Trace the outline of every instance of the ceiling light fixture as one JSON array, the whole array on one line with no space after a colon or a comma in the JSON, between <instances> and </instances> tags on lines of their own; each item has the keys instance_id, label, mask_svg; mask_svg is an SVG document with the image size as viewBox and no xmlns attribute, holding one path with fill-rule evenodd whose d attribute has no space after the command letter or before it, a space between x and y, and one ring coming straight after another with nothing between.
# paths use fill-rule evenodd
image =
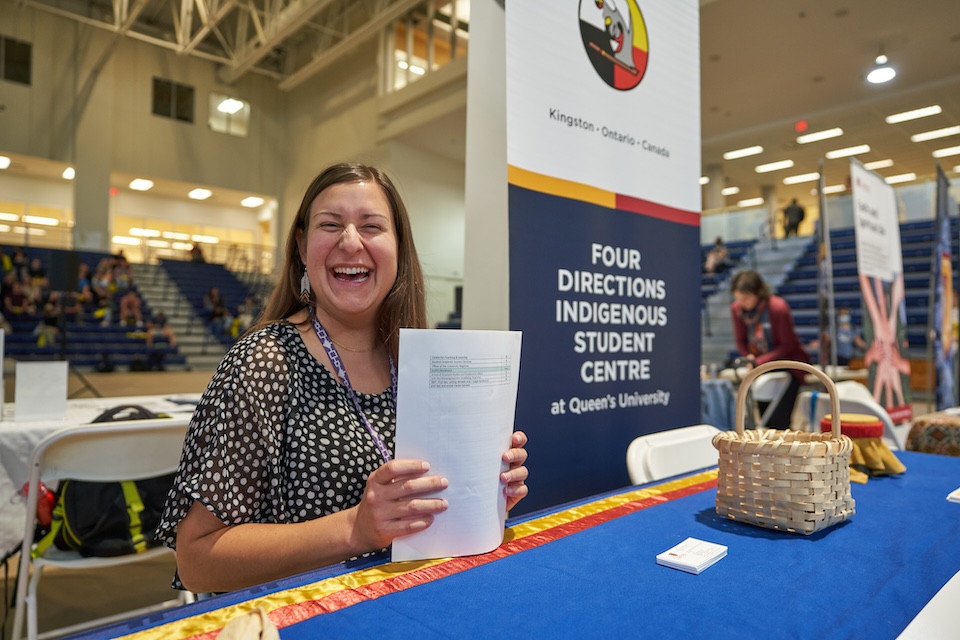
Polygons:
<instances>
[{"instance_id":1,"label":"ceiling light fixture","mask_svg":"<svg viewBox=\"0 0 960 640\"><path fill-rule=\"evenodd\" d=\"M75 177L75 169L72 167L67 167L62 173L62 177L67 180L73 180Z\"/></svg>"},{"instance_id":2,"label":"ceiling light fixture","mask_svg":"<svg viewBox=\"0 0 960 640\"><path fill-rule=\"evenodd\" d=\"M4 156L0 156L0 169L8 169L11 163L11 159L8 157Z\"/></svg>"},{"instance_id":3,"label":"ceiling light fixture","mask_svg":"<svg viewBox=\"0 0 960 640\"><path fill-rule=\"evenodd\" d=\"M883 160L875 161L864 164L864 168L870 170L874 170L886 168L893 166L894 163L892 159L885 159Z\"/></svg>"},{"instance_id":4,"label":"ceiling light fixture","mask_svg":"<svg viewBox=\"0 0 960 640\"><path fill-rule=\"evenodd\" d=\"M864 144L856 146L830 151L825 154L827 159L834 159L852 156L868 152L871 150L869 145Z\"/></svg>"},{"instance_id":5,"label":"ceiling light fixture","mask_svg":"<svg viewBox=\"0 0 960 640\"><path fill-rule=\"evenodd\" d=\"M737 205L741 207L750 207L759 206L764 204L764 200L761 196L756 198L746 199L738 202Z\"/></svg>"},{"instance_id":6,"label":"ceiling light fixture","mask_svg":"<svg viewBox=\"0 0 960 640\"><path fill-rule=\"evenodd\" d=\"M738 194L740 192L740 188L735 186L730 187L722 188L721 193L722 195L726 196Z\"/></svg>"},{"instance_id":7,"label":"ceiling light fixture","mask_svg":"<svg viewBox=\"0 0 960 640\"><path fill-rule=\"evenodd\" d=\"M760 154L764 150L762 146L757 145L723 153L722 156L725 160L730 160Z\"/></svg>"},{"instance_id":8,"label":"ceiling light fixture","mask_svg":"<svg viewBox=\"0 0 960 640\"><path fill-rule=\"evenodd\" d=\"M817 171L811 173L801 174L784 178L783 183L787 185L797 184L806 182L810 182L819 179L820 175Z\"/></svg>"},{"instance_id":9,"label":"ceiling light fixture","mask_svg":"<svg viewBox=\"0 0 960 640\"><path fill-rule=\"evenodd\" d=\"M914 142L921 142L960 134L960 125L924 132L912 135L910 139Z\"/></svg>"},{"instance_id":10,"label":"ceiling light fixture","mask_svg":"<svg viewBox=\"0 0 960 640\"><path fill-rule=\"evenodd\" d=\"M701 176L699 180L699 184L702 186L707 184L710 182L710 178L707 176Z\"/></svg>"},{"instance_id":11,"label":"ceiling light fixture","mask_svg":"<svg viewBox=\"0 0 960 640\"><path fill-rule=\"evenodd\" d=\"M195 188L188 193L188 197L192 199L199 200L204 200L210 198L212 195L212 191L208 189L200 188Z\"/></svg>"},{"instance_id":12,"label":"ceiling light fixture","mask_svg":"<svg viewBox=\"0 0 960 640\"><path fill-rule=\"evenodd\" d=\"M888 124L895 124L907 121L935 115L941 113L943 109L938 105L931 105L931 106L920 108L891 115L886 117L885 120Z\"/></svg>"},{"instance_id":13,"label":"ceiling light fixture","mask_svg":"<svg viewBox=\"0 0 960 640\"><path fill-rule=\"evenodd\" d=\"M823 194L831 194L844 192L846 190L846 186L842 184L837 185L825 186L823 190Z\"/></svg>"},{"instance_id":14,"label":"ceiling light fixture","mask_svg":"<svg viewBox=\"0 0 960 640\"><path fill-rule=\"evenodd\" d=\"M758 173L765 173L779 170L793 167L795 163L791 160L785 160L761 165L755 167L755 171Z\"/></svg>"},{"instance_id":15,"label":"ceiling light fixture","mask_svg":"<svg viewBox=\"0 0 960 640\"><path fill-rule=\"evenodd\" d=\"M26 215L22 218L24 222L31 224L47 226L58 226L60 221L56 218L42 216Z\"/></svg>"},{"instance_id":16,"label":"ceiling light fixture","mask_svg":"<svg viewBox=\"0 0 960 640\"><path fill-rule=\"evenodd\" d=\"M134 190L141 191L146 191L152 188L154 185L153 181L146 179L141 179L137 178L139 179L135 179L129 183L129 188Z\"/></svg>"},{"instance_id":17,"label":"ceiling light fixture","mask_svg":"<svg viewBox=\"0 0 960 640\"><path fill-rule=\"evenodd\" d=\"M888 59L881 46L880 54L876 57L874 66L866 76L867 81L873 84L880 84L885 83L891 80L896 76L896 72L894 68L888 64Z\"/></svg>"},{"instance_id":18,"label":"ceiling light fixture","mask_svg":"<svg viewBox=\"0 0 960 640\"><path fill-rule=\"evenodd\" d=\"M839 128L834 128L802 135L796 138L797 143L802 144L813 142L836 137L843 135L843 129Z\"/></svg>"},{"instance_id":19,"label":"ceiling light fixture","mask_svg":"<svg viewBox=\"0 0 960 640\"><path fill-rule=\"evenodd\" d=\"M264 203L264 199L256 196L253 196L245 198L241 201L241 205L245 207L250 208L256 207L261 205Z\"/></svg>"},{"instance_id":20,"label":"ceiling light fixture","mask_svg":"<svg viewBox=\"0 0 960 640\"><path fill-rule=\"evenodd\" d=\"M956 147L945 148L934 151L932 154L933 157L938 158L946 157L956 155L960 155L960 146L954 146Z\"/></svg>"},{"instance_id":21,"label":"ceiling light fixture","mask_svg":"<svg viewBox=\"0 0 960 640\"><path fill-rule=\"evenodd\" d=\"M899 183L908 182L916 179L916 174L911 172L912 173L901 174L884 178L885 182L888 184L895 184Z\"/></svg>"}]
</instances>

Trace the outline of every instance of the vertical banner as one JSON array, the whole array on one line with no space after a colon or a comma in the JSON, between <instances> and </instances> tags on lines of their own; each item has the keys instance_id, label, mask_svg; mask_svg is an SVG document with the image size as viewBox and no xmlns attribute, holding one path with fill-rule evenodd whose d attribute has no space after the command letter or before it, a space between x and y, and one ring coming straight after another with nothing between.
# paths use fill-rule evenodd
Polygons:
<instances>
[{"instance_id":1,"label":"vertical banner","mask_svg":"<svg viewBox=\"0 0 960 640\"><path fill-rule=\"evenodd\" d=\"M950 213L956 206L949 192L950 184L939 163L937 169L935 226L936 235L932 268L933 302L931 306L930 330L927 334L933 337L932 341L936 388L936 409L941 410L956 406L957 402L954 392L954 373L957 350L953 332L954 290L952 270L952 245Z\"/></svg>"},{"instance_id":2,"label":"vertical banner","mask_svg":"<svg viewBox=\"0 0 960 640\"><path fill-rule=\"evenodd\" d=\"M852 193L858 270L864 307L863 319L864 335L867 346L865 362L868 368L868 385L878 403L886 409L895 423L907 421L913 416L910 401L910 363L899 351L906 346L904 285L897 205L894 190L877 174L867 170L854 158L850 166L853 189Z\"/></svg>"},{"instance_id":3,"label":"vertical banner","mask_svg":"<svg viewBox=\"0 0 960 640\"><path fill-rule=\"evenodd\" d=\"M516 424L530 433L530 495L520 506L529 511L629 484L625 460L626 447L635 436L700 423L700 248L699 21L697 0L662 2L647 0L526 0L506 5L510 328L525 332Z\"/></svg>"}]
</instances>

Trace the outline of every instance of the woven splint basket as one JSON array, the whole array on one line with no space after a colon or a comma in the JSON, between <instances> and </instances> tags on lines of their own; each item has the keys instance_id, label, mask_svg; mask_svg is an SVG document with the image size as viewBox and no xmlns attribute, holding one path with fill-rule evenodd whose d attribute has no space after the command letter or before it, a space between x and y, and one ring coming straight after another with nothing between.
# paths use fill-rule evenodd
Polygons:
<instances>
[{"instance_id":1,"label":"woven splint basket","mask_svg":"<svg viewBox=\"0 0 960 640\"><path fill-rule=\"evenodd\" d=\"M807 364L794 361L774 361L754 368L744 379L738 391L735 419L736 431L721 432L714 437L713 444L719 453L719 464L716 509L718 514L735 520L767 528L797 533L810 534L841 522L855 514L855 504L850 493L849 463L853 444L849 437L842 435L837 421L840 414L838 393L833 381L819 370ZM744 430L746 396L751 384L758 376L775 369L799 369L814 374L829 390L834 421L831 433L811 433L786 430Z\"/></svg>"}]
</instances>

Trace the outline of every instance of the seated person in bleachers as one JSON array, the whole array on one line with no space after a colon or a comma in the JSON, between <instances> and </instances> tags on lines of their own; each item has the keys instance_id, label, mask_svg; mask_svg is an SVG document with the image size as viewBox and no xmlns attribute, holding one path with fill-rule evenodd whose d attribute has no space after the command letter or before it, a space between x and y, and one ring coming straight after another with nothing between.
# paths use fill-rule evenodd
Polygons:
<instances>
[{"instance_id":1,"label":"seated person in bleachers","mask_svg":"<svg viewBox=\"0 0 960 640\"><path fill-rule=\"evenodd\" d=\"M159 310L147 323L146 340L146 344L148 348L152 348L155 342L165 340L170 347L176 347L176 336L164 312Z\"/></svg>"},{"instance_id":2,"label":"seated person in bleachers","mask_svg":"<svg viewBox=\"0 0 960 640\"><path fill-rule=\"evenodd\" d=\"M86 263L80 263L78 270L78 280L77 291L79 302L82 304L95 303L95 298L91 288L90 269Z\"/></svg>"},{"instance_id":3,"label":"seated person in bleachers","mask_svg":"<svg viewBox=\"0 0 960 640\"><path fill-rule=\"evenodd\" d=\"M714 244L705 257L704 270L707 273L718 273L723 270L728 266L728 251L725 246L721 237L717 236Z\"/></svg>"},{"instance_id":4,"label":"seated person in bleachers","mask_svg":"<svg viewBox=\"0 0 960 640\"><path fill-rule=\"evenodd\" d=\"M58 342L61 308L56 296L51 296L44 305L42 310L40 322L35 329L33 334L37 336L37 345L41 347L54 345Z\"/></svg>"},{"instance_id":5,"label":"seated person in bleachers","mask_svg":"<svg viewBox=\"0 0 960 640\"><path fill-rule=\"evenodd\" d=\"M209 325L212 332L217 336L230 335L231 328L233 321L233 317L225 305L221 303L217 303L210 312L209 321Z\"/></svg>"},{"instance_id":6,"label":"seated person in bleachers","mask_svg":"<svg viewBox=\"0 0 960 640\"><path fill-rule=\"evenodd\" d=\"M142 303L140 297L135 291L131 289L119 299L119 320L121 325L129 325L133 324L139 327L143 327L142 309L141 311Z\"/></svg>"},{"instance_id":7,"label":"seated person in bleachers","mask_svg":"<svg viewBox=\"0 0 960 640\"><path fill-rule=\"evenodd\" d=\"M118 291L123 291L128 289L132 286L133 280L133 276L128 262L124 259L117 259L113 271L113 278Z\"/></svg>"},{"instance_id":8,"label":"seated person in bleachers","mask_svg":"<svg viewBox=\"0 0 960 640\"><path fill-rule=\"evenodd\" d=\"M242 334L253 324L259 309L252 297L249 296L245 298L244 303L238 306L238 312L235 321L235 325L236 331L232 334L235 338Z\"/></svg>"},{"instance_id":9,"label":"seated person in bleachers","mask_svg":"<svg viewBox=\"0 0 960 640\"><path fill-rule=\"evenodd\" d=\"M12 285L10 292L4 298L4 311L6 316L11 319L18 319L31 317L36 314L36 309L19 281L15 281Z\"/></svg>"},{"instance_id":10,"label":"seated person in bleachers","mask_svg":"<svg viewBox=\"0 0 960 640\"><path fill-rule=\"evenodd\" d=\"M225 302L222 295L217 287L211 287L205 295L203 301L203 306L209 317L209 316L217 305L226 306Z\"/></svg>"},{"instance_id":11,"label":"seated person in bleachers","mask_svg":"<svg viewBox=\"0 0 960 640\"><path fill-rule=\"evenodd\" d=\"M59 294L51 294L51 296L57 295L60 299L60 303L63 315L68 321L82 323L84 310L80 300L80 295L75 292L68 292L60 297Z\"/></svg>"},{"instance_id":12,"label":"seated person in bleachers","mask_svg":"<svg viewBox=\"0 0 960 640\"><path fill-rule=\"evenodd\" d=\"M147 323L146 339L147 355L147 369L161 371L165 370L164 362L168 351L161 346L154 347L159 342L165 342L171 347L176 347L176 336L163 311L159 311Z\"/></svg>"},{"instance_id":13,"label":"seated person in bleachers","mask_svg":"<svg viewBox=\"0 0 960 640\"><path fill-rule=\"evenodd\" d=\"M116 290L116 286L113 280L112 270L101 261L91 281L91 287L98 302L106 298L112 298L112 294Z\"/></svg>"},{"instance_id":14,"label":"seated person in bleachers","mask_svg":"<svg viewBox=\"0 0 960 640\"><path fill-rule=\"evenodd\" d=\"M4 275L2 282L0 282L0 300L4 300L12 290L14 282L18 282L18 280L15 272L11 271Z\"/></svg>"},{"instance_id":15,"label":"seated person in bleachers","mask_svg":"<svg viewBox=\"0 0 960 640\"><path fill-rule=\"evenodd\" d=\"M21 282L29 276L27 272L29 265L29 260L23 248L19 247L14 249L14 254L11 259L13 265L13 269L17 278Z\"/></svg>"},{"instance_id":16,"label":"seated person in bleachers","mask_svg":"<svg viewBox=\"0 0 960 640\"><path fill-rule=\"evenodd\" d=\"M35 284L40 280L46 278L46 270L43 265L41 260L38 258L31 258L27 271L30 280Z\"/></svg>"}]
</instances>

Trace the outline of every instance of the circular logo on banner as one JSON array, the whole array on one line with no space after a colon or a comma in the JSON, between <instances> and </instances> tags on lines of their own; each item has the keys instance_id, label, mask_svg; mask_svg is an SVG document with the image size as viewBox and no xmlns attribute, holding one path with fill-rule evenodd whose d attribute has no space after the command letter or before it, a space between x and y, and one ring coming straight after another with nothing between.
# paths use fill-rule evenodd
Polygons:
<instances>
[{"instance_id":1,"label":"circular logo on banner","mask_svg":"<svg viewBox=\"0 0 960 640\"><path fill-rule=\"evenodd\" d=\"M609 86L622 91L633 89L641 82L646 70L649 50L646 26L636 0L580 0L579 16L582 40L587 54L596 72Z\"/></svg>"}]
</instances>

